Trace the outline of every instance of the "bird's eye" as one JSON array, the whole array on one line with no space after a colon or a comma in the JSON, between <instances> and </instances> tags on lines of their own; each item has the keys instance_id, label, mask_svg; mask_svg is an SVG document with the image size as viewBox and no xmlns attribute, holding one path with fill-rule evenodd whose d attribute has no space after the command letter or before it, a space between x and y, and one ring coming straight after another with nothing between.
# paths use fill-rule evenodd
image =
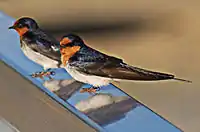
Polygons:
<instances>
[{"instance_id":1,"label":"bird's eye","mask_svg":"<svg viewBox=\"0 0 200 132\"><path fill-rule=\"evenodd\" d=\"M18 24L18 28L22 28L24 26L22 24Z\"/></svg>"}]
</instances>

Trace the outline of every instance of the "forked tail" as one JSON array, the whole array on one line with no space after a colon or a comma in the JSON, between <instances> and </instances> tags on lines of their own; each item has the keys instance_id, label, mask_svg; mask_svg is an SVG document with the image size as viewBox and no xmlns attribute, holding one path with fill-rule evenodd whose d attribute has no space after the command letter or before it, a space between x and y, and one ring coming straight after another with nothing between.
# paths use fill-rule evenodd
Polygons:
<instances>
[{"instance_id":1,"label":"forked tail","mask_svg":"<svg viewBox=\"0 0 200 132\"><path fill-rule=\"evenodd\" d=\"M192 81L184 79L176 78L176 76L171 74L164 73L152 71L136 67L130 66L126 64L121 64L123 68L124 67L127 68L122 70L126 71L126 74L122 76L125 78L126 76L126 79L132 80L136 80L151 81L166 80L170 79L174 80L181 81L189 83L192 83Z\"/></svg>"},{"instance_id":2,"label":"forked tail","mask_svg":"<svg viewBox=\"0 0 200 132\"><path fill-rule=\"evenodd\" d=\"M190 83L192 83L192 81L183 79L178 78L174 77L173 79L179 81Z\"/></svg>"}]
</instances>

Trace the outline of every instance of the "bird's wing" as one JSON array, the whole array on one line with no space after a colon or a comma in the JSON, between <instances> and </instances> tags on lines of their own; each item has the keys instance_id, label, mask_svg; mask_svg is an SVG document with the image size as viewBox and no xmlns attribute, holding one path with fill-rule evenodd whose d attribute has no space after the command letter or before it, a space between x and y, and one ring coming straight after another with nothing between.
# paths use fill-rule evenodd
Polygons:
<instances>
[{"instance_id":1,"label":"bird's wing","mask_svg":"<svg viewBox=\"0 0 200 132\"><path fill-rule=\"evenodd\" d=\"M98 76L111 78L116 79L135 80L144 80L149 81L158 80L173 79L174 77L174 75L167 74L163 73L155 72L139 68L130 66L126 64L122 63L121 64L117 64L110 62L74 62L69 64L72 66L75 66L78 71L85 74Z\"/></svg>"},{"instance_id":2,"label":"bird's wing","mask_svg":"<svg viewBox=\"0 0 200 132\"><path fill-rule=\"evenodd\" d=\"M90 49L86 51L88 52L80 52L70 59L69 62L70 66L73 66L77 70L82 73L90 75L94 75L103 77L107 77L115 79L137 80L148 80L146 81L156 80L173 79L174 77L174 75L167 74L163 73L155 72L139 68L127 65L120 59L110 56L108 56L97 51L92 49Z\"/></svg>"},{"instance_id":3,"label":"bird's wing","mask_svg":"<svg viewBox=\"0 0 200 132\"><path fill-rule=\"evenodd\" d=\"M29 45L28 46L35 51L54 60L60 61L61 53L60 55L60 50L59 41L58 41L51 36L45 33L41 30L36 30L38 31L35 31L33 35L31 36L33 36Z\"/></svg>"}]
</instances>

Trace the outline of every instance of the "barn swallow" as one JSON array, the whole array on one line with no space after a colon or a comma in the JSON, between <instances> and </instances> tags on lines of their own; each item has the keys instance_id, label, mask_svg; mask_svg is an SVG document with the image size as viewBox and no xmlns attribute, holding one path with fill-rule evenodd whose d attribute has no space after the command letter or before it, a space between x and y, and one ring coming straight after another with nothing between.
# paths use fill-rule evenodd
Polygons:
<instances>
[{"instance_id":1,"label":"barn swallow","mask_svg":"<svg viewBox=\"0 0 200 132\"><path fill-rule=\"evenodd\" d=\"M74 34L69 34L67 35L62 37L60 42L61 60L63 65L66 70L75 80L92 85L94 87L92 87L88 89L83 89L82 92L86 91L89 92L95 92L95 90L99 90L100 87L103 86L107 85L113 81L128 80L132 81L136 80L141 81L147 81L166 80L171 79L188 82L192 81L176 78L175 75L157 72L152 71L132 66L127 64L122 61L124 60L111 56L107 55L96 50L86 45L84 41L78 36Z\"/></svg>"},{"instance_id":2,"label":"barn swallow","mask_svg":"<svg viewBox=\"0 0 200 132\"><path fill-rule=\"evenodd\" d=\"M20 37L20 45L21 49L26 57L40 65L43 66L44 71L32 74L32 77L38 77L43 78L43 76L46 76L51 77L49 76L56 73L49 70L52 68L56 68L60 67L61 63L60 58L61 56L59 48L60 48L59 41L58 41L54 38L45 32L41 29L39 27L35 20L31 19L33 18L25 17L23 17L19 19L13 24L14 25L8 28L11 29L15 29L19 35Z\"/></svg>"}]
</instances>

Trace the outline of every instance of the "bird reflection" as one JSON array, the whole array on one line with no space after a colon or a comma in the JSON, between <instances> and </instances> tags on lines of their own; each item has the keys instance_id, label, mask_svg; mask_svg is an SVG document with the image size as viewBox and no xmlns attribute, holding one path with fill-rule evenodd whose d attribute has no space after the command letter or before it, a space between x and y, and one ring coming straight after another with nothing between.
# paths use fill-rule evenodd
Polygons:
<instances>
[{"instance_id":1,"label":"bird reflection","mask_svg":"<svg viewBox=\"0 0 200 132\"><path fill-rule=\"evenodd\" d=\"M84 84L80 82L73 80L75 79L72 79L68 80L49 80L44 82L43 85L51 91L53 92L62 99L65 100L69 99L75 92L79 91L79 90Z\"/></svg>"},{"instance_id":2,"label":"bird reflection","mask_svg":"<svg viewBox=\"0 0 200 132\"><path fill-rule=\"evenodd\" d=\"M76 103L75 108L86 115L98 124L102 126L109 125L107 124L113 123L121 119L125 118L127 113L140 105L136 100L127 96L115 96L110 93L96 93L98 94L88 96L88 98L84 100L82 100ZM84 84L73 79L69 80L49 80L44 82L43 85L58 96L65 101L67 101L72 95L76 94L76 92L80 90Z\"/></svg>"},{"instance_id":3,"label":"bird reflection","mask_svg":"<svg viewBox=\"0 0 200 132\"><path fill-rule=\"evenodd\" d=\"M116 122L125 117L128 112L139 106L139 103L135 100L127 96L115 96L111 94L107 93L101 93L97 94L88 98L77 103L75 106L78 110L84 113L90 118L98 124L102 126L108 125L108 124Z\"/></svg>"}]
</instances>

